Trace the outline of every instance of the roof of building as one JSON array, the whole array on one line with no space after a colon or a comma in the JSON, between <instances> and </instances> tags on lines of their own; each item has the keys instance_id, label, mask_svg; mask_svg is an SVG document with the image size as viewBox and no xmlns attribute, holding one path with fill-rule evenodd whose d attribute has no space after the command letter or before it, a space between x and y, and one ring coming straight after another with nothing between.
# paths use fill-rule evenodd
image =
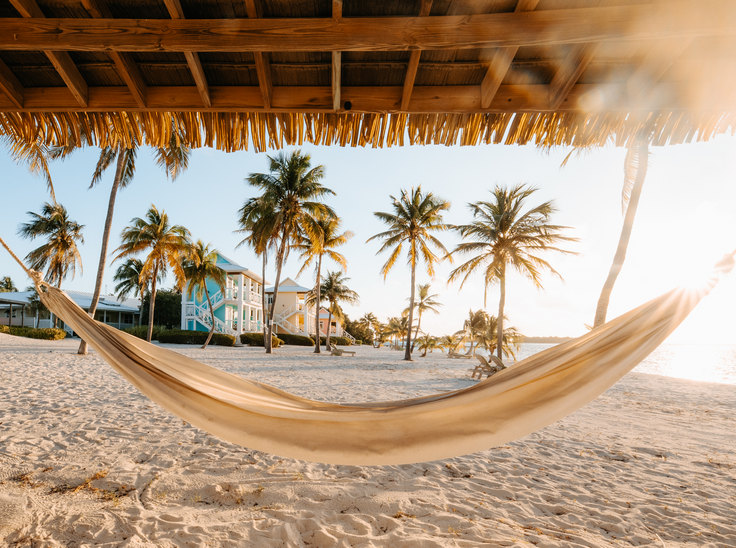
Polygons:
<instances>
[{"instance_id":1,"label":"roof of building","mask_svg":"<svg viewBox=\"0 0 736 548\"><path fill-rule=\"evenodd\" d=\"M299 284L294 280L288 277L279 283L279 293L288 293L292 292L301 293L305 293L312 290L310 288L304 287ZM275 287L271 286L266 288L266 293L273 293Z\"/></svg>"},{"instance_id":2,"label":"roof of building","mask_svg":"<svg viewBox=\"0 0 736 548\"><path fill-rule=\"evenodd\" d=\"M19 140L71 144L87 135L96 145L168 144L174 126L192 147L211 146L228 151L253 147L258 151L306 142L347 146L385 146L413 144L533 143L542 146L624 144L644 131L653 145L704 140L736 128L735 64L736 58L736 3L732 0L667 1L635 0L349 0L104 0L25 0L0 3L0 132Z\"/></svg>"},{"instance_id":3,"label":"roof of building","mask_svg":"<svg viewBox=\"0 0 736 548\"><path fill-rule=\"evenodd\" d=\"M262 279L259 275L245 267L242 266L236 263L232 260L218 252L218 257L217 266L229 273L242 273L255 280L259 283L263 283Z\"/></svg>"},{"instance_id":4,"label":"roof of building","mask_svg":"<svg viewBox=\"0 0 736 548\"><path fill-rule=\"evenodd\" d=\"M117 311L138 313L140 310L140 299L130 299L130 298L119 301L116 296L111 295L101 296L97 308L98 311ZM24 291L22 292L8 292L0 293L0 305L5 303L10 304L26 305L30 303L31 297L36 293L33 291ZM77 305L86 310L89 308L92 298L92 293L82 292L70 290L63 290Z\"/></svg>"}]
</instances>

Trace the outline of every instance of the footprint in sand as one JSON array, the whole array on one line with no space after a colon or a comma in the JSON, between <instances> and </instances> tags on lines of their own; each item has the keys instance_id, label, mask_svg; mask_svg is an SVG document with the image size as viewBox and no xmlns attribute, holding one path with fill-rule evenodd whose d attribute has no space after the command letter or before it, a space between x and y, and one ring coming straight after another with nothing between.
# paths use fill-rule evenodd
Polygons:
<instances>
[{"instance_id":1,"label":"footprint in sand","mask_svg":"<svg viewBox=\"0 0 736 548\"><path fill-rule=\"evenodd\" d=\"M0 539L8 533L19 528L23 525L23 518L25 513L26 501L25 497L15 497L7 495L0 495Z\"/></svg>"}]
</instances>

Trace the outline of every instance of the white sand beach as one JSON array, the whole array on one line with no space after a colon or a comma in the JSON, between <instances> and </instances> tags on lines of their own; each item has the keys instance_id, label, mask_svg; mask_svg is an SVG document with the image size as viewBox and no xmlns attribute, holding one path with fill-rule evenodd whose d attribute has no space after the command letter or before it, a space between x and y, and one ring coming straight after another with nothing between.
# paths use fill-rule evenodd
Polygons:
<instances>
[{"instance_id":1,"label":"white sand beach","mask_svg":"<svg viewBox=\"0 0 736 548\"><path fill-rule=\"evenodd\" d=\"M446 461L400 466L368 467L322 465L283 458L228 444L192 427L153 404L122 379L94 352L83 358L75 354L77 341L37 341L0 334L0 544L15 546L431 546L526 545L549 546L736 546L736 433L733 428L736 405L736 387L632 373L599 398L567 418L514 443ZM267 357L260 348L171 347L211 365L311 398L339 402L400 399L470 386L469 363L436 352L407 364L398 352L357 346L357 357L314 356L309 348L286 347Z\"/></svg>"}]
</instances>

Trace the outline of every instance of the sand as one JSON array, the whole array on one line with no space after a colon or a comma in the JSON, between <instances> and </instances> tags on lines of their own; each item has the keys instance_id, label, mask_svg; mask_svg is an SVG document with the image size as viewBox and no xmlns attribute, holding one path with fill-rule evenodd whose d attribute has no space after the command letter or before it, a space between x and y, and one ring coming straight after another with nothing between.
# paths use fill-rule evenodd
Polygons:
<instances>
[{"instance_id":1,"label":"sand","mask_svg":"<svg viewBox=\"0 0 736 548\"><path fill-rule=\"evenodd\" d=\"M428 546L528 545L547 546L736 546L736 387L632 373L592 403L563 420L512 444L445 461L399 466L367 467L323 465L283 458L228 444L192 427L145 399L96 355L76 356L76 341L35 341L0 334L0 545L23 546ZM436 352L407 364L398 352L359 347L357 357L315 356L306 348L286 347L267 357L262 349L171 346L195 359L311 398L343 402L405 398L470 386L469 363Z\"/></svg>"}]
</instances>

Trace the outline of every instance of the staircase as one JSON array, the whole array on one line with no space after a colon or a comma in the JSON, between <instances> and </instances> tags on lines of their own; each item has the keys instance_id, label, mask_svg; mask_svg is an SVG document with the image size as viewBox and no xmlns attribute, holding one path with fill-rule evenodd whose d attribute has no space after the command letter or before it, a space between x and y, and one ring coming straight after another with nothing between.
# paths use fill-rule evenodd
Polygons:
<instances>
[{"instance_id":1,"label":"staircase","mask_svg":"<svg viewBox=\"0 0 736 548\"><path fill-rule=\"evenodd\" d=\"M186 313L187 317L194 317L197 321L208 329L208 330L212 328L212 316L206 302L202 306L191 303L187 304ZM237 331L233 329L225 322L215 317L215 332L228 334L237 335Z\"/></svg>"}]
</instances>

